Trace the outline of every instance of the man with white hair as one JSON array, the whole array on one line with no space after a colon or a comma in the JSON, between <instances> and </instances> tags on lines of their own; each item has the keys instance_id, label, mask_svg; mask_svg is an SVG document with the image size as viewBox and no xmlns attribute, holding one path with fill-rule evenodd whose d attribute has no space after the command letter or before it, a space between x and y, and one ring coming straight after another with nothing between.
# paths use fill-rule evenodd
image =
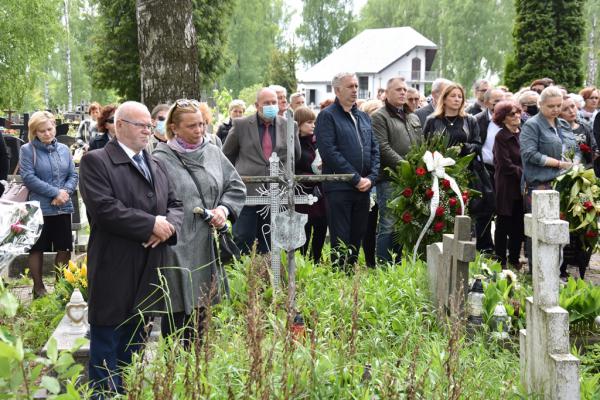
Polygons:
<instances>
[{"instance_id":1,"label":"man with white hair","mask_svg":"<svg viewBox=\"0 0 600 400\"><path fill-rule=\"evenodd\" d=\"M421 126L424 126L426 120L428 116L434 112L438 100L440 96L446 87L453 82L442 78L437 78L432 84L431 95L432 99L431 103L426 106L416 110L415 114L417 115L420 121Z\"/></svg>"},{"instance_id":2,"label":"man with white hair","mask_svg":"<svg viewBox=\"0 0 600 400\"><path fill-rule=\"evenodd\" d=\"M323 186L326 202L328 223L331 240L332 260L340 261L336 264L343 269L353 266L356 261L360 244L366 232L370 203L370 190L375 184L379 170L379 148L374 136L369 115L357 109L356 102L358 91L358 78L354 73L338 73L331 82L336 96L335 102L320 112L317 118L314 133L317 139L317 146L323 162L323 174L352 174L351 182L324 182ZM342 259L337 258L344 253ZM335 261L331 264L336 265Z\"/></svg>"},{"instance_id":3,"label":"man with white hair","mask_svg":"<svg viewBox=\"0 0 600 400\"><path fill-rule=\"evenodd\" d=\"M176 244L176 233L182 224L183 212L182 202L176 199L163 165L145 150L152 131L151 115L143 104L130 101L122 104L115 113L116 137L103 148L83 155L80 166L80 191L88 213L91 228L88 246L88 277L90 340L89 380L95 391L123 392L120 369L131 362L132 354L139 349L143 339L143 329L149 312L160 309L162 296L157 288L159 281L158 269L164 266L166 246Z\"/></svg>"},{"instance_id":4,"label":"man with white hair","mask_svg":"<svg viewBox=\"0 0 600 400\"><path fill-rule=\"evenodd\" d=\"M278 85L270 85L269 88L275 92L277 96L277 101L279 109L278 115L282 117L284 117L289 105L287 101L287 91L285 87Z\"/></svg>"},{"instance_id":5,"label":"man with white hair","mask_svg":"<svg viewBox=\"0 0 600 400\"><path fill-rule=\"evenodd\" d=\"M305 104L305 97L304 93L300 92L295 92L297 93L293 93L290 97L290 106L294 112L298 107L304 106Z\"/></svg>"}]
</instances>

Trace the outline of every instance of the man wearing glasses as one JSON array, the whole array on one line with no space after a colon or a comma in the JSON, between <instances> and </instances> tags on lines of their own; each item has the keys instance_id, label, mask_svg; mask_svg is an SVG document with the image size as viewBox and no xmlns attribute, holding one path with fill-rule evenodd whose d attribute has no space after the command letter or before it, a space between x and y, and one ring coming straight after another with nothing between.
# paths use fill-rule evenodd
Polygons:
<instances>
[{"instance_id":1,"label":"man wearing glasses","mask_svg":"<svg viewBox=\"0 0 600 400\"><path fill-rule=\"evenodd\" d=\"M143 329L149 312L160 307L162 297L157 287L159 283L158 268L163 267L166 245L176 244L176 231L180 229L183 216L183 205L175 196L163 166L145 151L152 128L150 113L144 105L136 102L125 102L117 110L114 116L116 128L116 140L109 141L104 148L90 152L83 156L80 166L80 191L88 212L91 227L88 252L90 346L89 379L97 394L102 391L123 392L120 368L130 363L133 352L137 351L143 341Z\"/></svg>"},{"instance_id":2,"label":"man wearing glasses","mask_svg":"<svg viewBox=\"0 0 600 400\"><path fill-rule=\"evenodd\" d=\"M473 86L473 88L476 99L475 103L470 106L465 110L468 114L475 115L479 114L486 109L484 102L484 95L490 88L490 84L486 79L477 80Z\"/></svg>"}]
</instances>

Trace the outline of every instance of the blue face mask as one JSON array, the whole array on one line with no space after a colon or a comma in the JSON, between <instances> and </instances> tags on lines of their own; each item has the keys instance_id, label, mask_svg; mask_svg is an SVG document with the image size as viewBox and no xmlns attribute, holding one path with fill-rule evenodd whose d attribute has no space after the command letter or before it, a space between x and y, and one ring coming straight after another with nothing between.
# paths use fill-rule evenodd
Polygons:
<instances>
[{"instance_id":1,"label":"blue face mask","mask_svg":"<svg viewBox=\"0 0 600 400\"><path fill-rule=\"evenodd\" d=\"M166 121L159 121L161 120L157 121L155 129L160 135L165 135L166 131Z\"/></svg>"},{"instance_id":2,"label":"blue face mask","mask_svg":"<svg viewBox=\"0 0 600 400\"><path fill-rule=\"evenodd\" d=\"M274 119L277 115L279 111L279 108L277 104L273 105L267 105L263 106L263 108L262 113L264 118L269 119Z\"/></svg>"}]
</instances>

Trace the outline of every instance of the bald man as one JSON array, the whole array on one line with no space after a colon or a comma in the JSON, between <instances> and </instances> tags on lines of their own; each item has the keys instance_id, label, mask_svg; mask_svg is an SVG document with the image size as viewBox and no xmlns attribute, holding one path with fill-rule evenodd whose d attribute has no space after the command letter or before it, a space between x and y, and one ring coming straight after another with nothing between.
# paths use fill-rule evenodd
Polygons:
<instances>
[{"instance_id":1,"label":"bald man","mask_svg":"<svg viewBox=\"0 0 600 400\"><path fill-rule=\"evenodd\" d=\"M233 120L233 126L229 133L223 146L223 152L235 167L240 176L269 176L269 159L274 151L285 166L287 158L287 144L286 120L279 115L278 95L272 88L263 88L258 91L255 104L257 112L249 116ZM266 225L270 225L268 213L260 213L264 206L245 206L233 226L234 240L242 252L249 253L255 240L258 240L257 252L264 253L269 252L270 242L270 236ZM300 155L300 144L297 126L294 122L294 147L296 160ZM256 184L247 184L247 194L251 196L258 195L256 189L262 185Z\"/></svg>"}]
</instances>

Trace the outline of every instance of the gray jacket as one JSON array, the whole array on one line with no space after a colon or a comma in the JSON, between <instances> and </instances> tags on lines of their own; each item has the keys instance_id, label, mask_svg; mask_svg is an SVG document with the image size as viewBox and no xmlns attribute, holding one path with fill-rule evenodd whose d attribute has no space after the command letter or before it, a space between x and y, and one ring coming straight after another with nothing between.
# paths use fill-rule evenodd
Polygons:
<instances>
[{"instance_id":1,"label":"gray jacket","mask_svg":"<svg viewBox=\"0 0 600 400\"><path fill-rule=\"evenodd\" d=\"M581 154L572 131L568 123L564 120L557 118L556 122L557 132L552 128L542 113L539 113L528 119L523 126L520 135L521 156L523 163L523 169L525 180L529 186L534 186L551 181L559 175L561 169L544 166L548 157L560 160L571 150L574 154L574 162L581 160Z\"/></svg>"},{"instance_id":2,"label":"gray jacket","mask_svg":"<svg viewBox=\"0 0 600 400\"><path fill-rule=\"evenodd\" d=\"M233 126L228 135L223 146L222 151L234 166L240 176L269 176L269 161L263 155L258 126L257 113L246 117L233 119ZM272 150L278 154L281 164L285 165L287 157L287 153L286 120L277 115L275 126L276 139ZM294 137L295 159L300 158L300 144L297 125L294 121ZM247 189L247 195L257 195L256 189L262 185L259 184L248 184Z\"/></svg>"},{"instance_id":3,"label":"gray jacket","mask_svg":"<svg viewBox=\"0 0 600 400\"><path fill-rule=\"evenodd\" d=\"M239 214L244 204L246 195L245 186L237 172L217 146L212 143L205 143L197 150L187 153L180 153L180 157L184 160L201 185L202 197L199 193L194 181L169 146L160 142L152 155L163 162L174 191L183 204L183 223L177 235L177 245L167 248L167 259L162 270L168 286L171 311L189 314L196 308L205 305L214 279L222 279L222 269L217 267L210 238L212 228L192 212L196 206L203 206L209 210L221 205L226 206L234 220ZM218 302L222 293L218 291L213 301Z\"/></svg>"},{"instance_id":4,"label":"gray jacket","mask_svg":"<svg viewBox=\"0 0 600 400\"><path fill-rule=\"evenodd\" d=\"M406 112L404 121L400 116L392 114L387 105L378 110L371 116L372 122L372 127L379 145L380 155L380 165L378 181L389 180L391 175L384 169L388 168L395 169L398 164L414 145L421 143L423 136L421 126L418 117L414 114Z\"/></svg>"}]
</instances>

